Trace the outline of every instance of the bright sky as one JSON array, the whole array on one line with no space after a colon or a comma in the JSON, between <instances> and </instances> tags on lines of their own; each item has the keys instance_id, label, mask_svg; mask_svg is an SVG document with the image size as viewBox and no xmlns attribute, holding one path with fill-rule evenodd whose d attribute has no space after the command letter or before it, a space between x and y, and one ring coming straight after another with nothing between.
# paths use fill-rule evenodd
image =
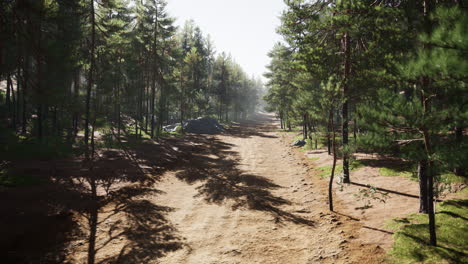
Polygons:
<instances>
[{"instance_id":1,"label":"bright sky","mask_svg":"<svg viewBox=\"0 0 468 264\"><path fill-rule=\"evenodd\" d=\"M170 15L176 18L176 25L183 26L186 20L193 19L195 24L199 26L205 35L209 34L216 48L217 53L223 52L230 53L235 60L239 63L249 76L253 75L260 77L264 80L262 74L266 71L265 66L270 62L267 54L276 42L282 38L275 31L280 24L279 16L285 7L283 0L167 0L168 4L167 9Z\"/></svg>"}]
</instances>

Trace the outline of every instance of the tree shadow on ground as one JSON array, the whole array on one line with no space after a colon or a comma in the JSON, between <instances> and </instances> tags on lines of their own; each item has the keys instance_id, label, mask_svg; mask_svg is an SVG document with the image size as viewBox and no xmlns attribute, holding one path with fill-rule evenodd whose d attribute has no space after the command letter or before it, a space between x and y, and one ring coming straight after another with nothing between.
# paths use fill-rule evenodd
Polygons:
<instances>
[{"instance_id":1,"label":"tree shadow on ground","mask_svg":"<svg viewBox=\"0 0 468 264\"><path fill-rule=\"evenodd\" d=\"M69 255L88 246L89 263L144 263L158 258L171 251L177 250L185 246L181 237L166 215L175 209L152 203L145 197L159 194L154 187L166 171L177 171L176 176L190 184L201 183L198 188L199 194L209 202L215 203L232 202L233 209L244 208L266 212L273 215L278 221L286 221L313 226L313 221L283 210L281 206L291 204L288 200L273 194L273 189L282 188L263 176L249 174L238 169L239 161L238 154L232 150L234 145L220 141L218 137L201 135L187 135L183 138L166 138L159 141L127 139L116 148L102 148L97 151L96 158L92 164L83 162L83 158L11 161L17 173L44 179L47 183L33 186L8 188L0 186L0 206L3 210L0 219L0 242L2 263L64 263ZM263 134L270 129L263 124L258 128L254 123L244 131L240 128L226 132L234 137L271 136ZM97 259L95 255L117 241L125 244L117 255ZM124 221L113 221L109 227L106 221L116 215L124 215ZM103 211L113 207L113 212L106 216ZM106 239L99 237L107 231Z\"/></svg>"},{"instance_id":2,"label":"tree shadow on ground","mask_svg":"<svg viewBox=\"0 0 468 264\"><path fill-rule=\"evenodd\" d=\"M81 194L72 190L64 188L59 188L51 184L44 184L39 188L35 186L21 187L0 189L0 207L3 209L0 217L0 246L0 258L2 263L63 263L65 257L63 241L69 241L73 237L82 235L78 226L64 204L71 204L74 199L80 199Z\"/></svg>"},{"instance_id":3,"label":"tree shadow on ground","mask_svg":"<svg viewBox=\"0 0 468 264\"><path fill-rule=\"evenodd\" d=\"M155 164L150 155L147 160L140 160L135 157L135 152L130 149L101 149L96 154L96 158L92 164L84 163L82 159L63 159L12 161L12 171L17 174L40 179L41 184L32 186L10 187L0 186L0 206L4 210L0 216L0 242L2 263L64 263L69 255L78 248L89 244L88 253L91 257L88 261L94 264L96 253L120 236L109 235L109 241L102 242L98 234L104 222L98 222L104 208L118 203L121 207L116 207L115 214L124 213L129 223L115 223L111 230L118 231L129 227L129 231L120 235L124 235L132 246L133 252L126 252L121 257L128 258L138 251L141 257L145 255L149 258L156 258L171 249L152 241L155 237L149 234L169 234L176 229L161 230L161 226L163 222L170 226L164 215L169 212L165 207L153 205L149 202L145 203L147 217L146 230L147 236L126 236L131 231L143 227L136 224L142 213L137 209L139 200L148 195L157 194L153 186L165 170L163 166ZM167 149L163 157L170 157L174 151L168 146L153 145L150 154ZM162 158L160 162L167 162L169 158Z\"/></svg>"},{"instance_id":4,"label":"tree shadow on ground","mask_svg":"<svg viewBox=\"0 0 468 264\"><path fill-rule=\"evenodd\" d=\"M179 145L180 155L177 170L176 177L190 184L197 183L202 183L198 187L198 195L205 198L208 202L220 204L224 202L232 202L232 209L245 208L267 212L275 216L279 221L284 220L300 224L313 225L312 221L286 211L279 207L290 204L289 201L272 193L273 189L282 188L267 178L262 176L249 174L239 169L239 154L231 150L232 145L221 141L215 137L206 137L193 135L189 137L189 141L195 144L195 146L185 145L187 146Z\"/></svg>"},{"instance_id":5,"label":"tree shadow on ground","mask_svg":"<svg viewBox=\"0 0 468 264\"><path fill-rule=\"evenodd\" d=\"M135 199L135 197L141 197L142 195L157 194L161 192L151 188L135 187L125 187L111 194L108 200L112 201L114 207L113 214L125 213L126 223L116 222L109 229L109 239L95 250L100 250L112 242L125 236L125 244L121 249L118 255L111 256L101 260L97 263L147 263L163 256L168 252L175 251L183 247L184 245L183 241L177 230L167 218L167 214L175 210L173 208L154 204L148 200L144 199ZM105 219L100 222L105 222Z\"/></svg>"}]
</instances>

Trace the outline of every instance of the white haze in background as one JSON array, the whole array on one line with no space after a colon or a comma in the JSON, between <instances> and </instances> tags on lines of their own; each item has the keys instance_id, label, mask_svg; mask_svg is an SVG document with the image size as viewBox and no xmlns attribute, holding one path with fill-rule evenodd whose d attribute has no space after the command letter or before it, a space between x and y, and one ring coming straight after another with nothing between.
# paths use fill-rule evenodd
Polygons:
<instances>
[{"instance_id":1,"label":"white haze in background","mask_svg":"<svg viewBox=\"0 0 468 264\"><path fill-rule=\"evenodd\" d=\"M209 35L215 46L217 54L223 52L230 53L235 61L241 65L248 75L255 75L256 78L260 78L264 81L263 73L266 71L265 67L270 61L267 54L276 42L280 41L281 37L276 33L276 29L280 24L279 16L285 8L283 0L167 0L168 4L167 9L170 16L175 17L177 26L182 27L187 20L193 19L196 25L200 27L204 35Z\"/></svg>"}]
</instances>

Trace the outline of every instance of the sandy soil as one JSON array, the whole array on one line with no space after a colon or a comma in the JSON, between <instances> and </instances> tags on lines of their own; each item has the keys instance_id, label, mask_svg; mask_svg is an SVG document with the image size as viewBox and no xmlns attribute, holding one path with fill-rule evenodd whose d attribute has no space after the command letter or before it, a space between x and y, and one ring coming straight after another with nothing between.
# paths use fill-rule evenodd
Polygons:
<instances>
[{"instance_id":1,"label":"sandy soil","mask_svg":"<svg viewBox=\"0 0 468 264\"><path fill-rule=\"evenodd\" d=\"M154 186L158 191L133 201L142 204L140 209L145 212L137 215L115 210L119 205L111 204L100 210L97 234L97 262L106 263L366 263L365 249L360 244L357 248L358 255L349 252L355 236L352 224L345 224L341 216L328 213L324 183L309 175L312 171L305 160L289 146L290 138L283 133L273 132L277 126L271 116L263 115L253 122L233 126L226 134L206 137L204 143L193 140L192 153L180 158L187 166L166 171ZM84 263L87 255L87 241L78 241L71 250L70 262ZM118 227L112 223L119 223L127 228ZM375 263L374 257L367 263ZM130 236L142 236L137 239Z\"/></svg>"},{"instance_id":2,"label":"sandy soil","mask_svg":"<svg viewBox=\"0 0 468 264\"><path fill-rule=\"evenodd\" d=\"M366 233L360 233L364 224L349 217L345 202L338 202L339 213L329 213L326 194L327 180L315 176L314 164L299 150L290 146L293 135L276 131L278 126L272 115L258 115L257 120L233 125L225 134L215 136L188 135L180 139L167 139L163 142L140 145L125 150L101 149L92 169L80 160L41 161L10 165L21 169L18 173L33 173L40 177L53 177L50 184L22 188L0 189L0 206L6 210L0 218L0 246L5 249L0 256L7 263L87 263L91 244L95 263L381 263L384 251L378 244L364 243ZM94 183L98 187L95 193L88 191Z\"/></svg>"}]
</instances>

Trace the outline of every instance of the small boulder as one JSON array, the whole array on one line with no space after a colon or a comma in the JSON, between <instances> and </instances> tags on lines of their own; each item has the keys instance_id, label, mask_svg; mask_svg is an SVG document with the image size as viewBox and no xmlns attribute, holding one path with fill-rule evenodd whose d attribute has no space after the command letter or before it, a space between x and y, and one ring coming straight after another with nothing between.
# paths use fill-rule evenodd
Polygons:
<instances>
[{"instance_id":1,"label":"small boulder","mask_svg":"<svg viewBox=\"0 0 468 264\"><path fill-rule=\"evenodd\" d=\"M292 146L301 147L306 145L306 141L304 140L297 140L293 142Z\"/></svg>"}]
</instances>

